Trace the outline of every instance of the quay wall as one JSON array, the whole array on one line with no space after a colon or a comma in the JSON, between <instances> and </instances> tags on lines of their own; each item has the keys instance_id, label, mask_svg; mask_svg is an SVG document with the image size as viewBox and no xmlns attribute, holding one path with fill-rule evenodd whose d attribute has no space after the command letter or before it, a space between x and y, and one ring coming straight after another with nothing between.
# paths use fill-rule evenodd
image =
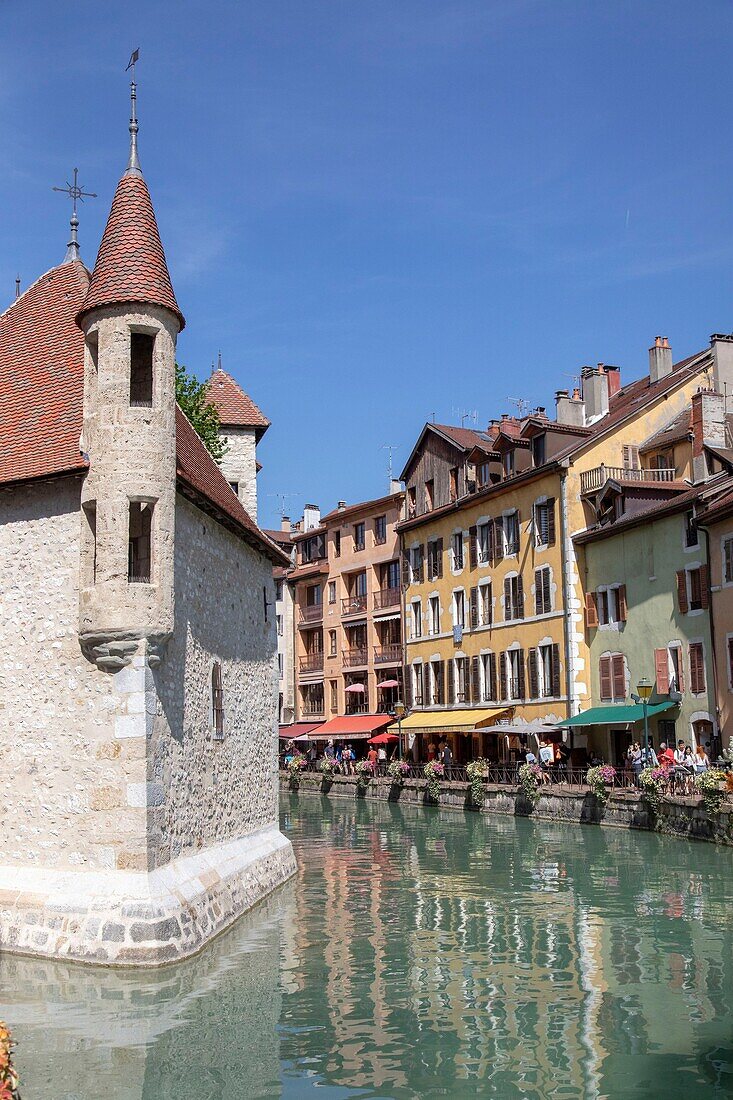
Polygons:
<instances>
[{"instance_id":1,"label":"quay wall","mask_svg":"<svg viewBox=\"0 0 733 1100\"><path fill-rule=\"evenodd\" d=\"M702 800L694 797L674 796L663 800L655 817L645 799L634 791L625 790L611 793L604 806L589 789L554 786L542 791L535 807L528 801L519 788L504 785L486 784L482 812L489 815L534 817L559 822L645 830L686 839L696 839L733 847L733 803L725 800L717 813L710 816ZM373 800L394 801L415 805L435 805L426 797L424 780L407 780L402 787L394 786L388 778L373 779L363 792L356 789L356 778L352 776L335 776L327 780L320 775L307 772L298 777L298 791L302 793L325 794L329 797L362 797ZM440 808L476 811L469 801L467 783L454 781L441 784ZM285 792L292 790L290 776L280 771L280 789Z\"/></svg>"}]
</instances>

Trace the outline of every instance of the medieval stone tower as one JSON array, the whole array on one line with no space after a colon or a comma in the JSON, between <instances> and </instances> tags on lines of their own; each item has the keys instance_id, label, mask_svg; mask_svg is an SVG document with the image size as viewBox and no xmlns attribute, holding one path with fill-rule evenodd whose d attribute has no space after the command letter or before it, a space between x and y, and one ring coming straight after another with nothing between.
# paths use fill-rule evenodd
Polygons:
<instances>
[{"instance_id":1,"label":"medieval stone tower","mask_svg":"<svg viewBox=\"0 0 733 1100\"><path fill-rule=\"evenodd\" d=\"M86 654L105 670L123 668L145 638L149 662L154 668L173 629L173 570L176 476L175 431L175 353L177 336L185 323L174 295L148 189L138 163L135 88L133 84L130 160L115 194L86 299L77 318L85 336L83 450L89 455L90 471L83 488L82 505L86 523L83 530L80 596L80 639Z\"/></svg>"}]
</instances>

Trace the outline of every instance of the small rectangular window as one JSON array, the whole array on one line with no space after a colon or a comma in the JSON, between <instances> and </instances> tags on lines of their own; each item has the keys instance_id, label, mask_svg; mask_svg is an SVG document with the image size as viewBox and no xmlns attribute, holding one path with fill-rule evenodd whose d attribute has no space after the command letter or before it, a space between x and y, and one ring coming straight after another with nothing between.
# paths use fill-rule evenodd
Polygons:
<instances>
[{"instance_id":1,"label":"small rectangular window","mask_svg":"<svg viewBox=\"0 0 733 1100\"><path fill-rule=\"evenodd\" d=\"M375 544L379 545L383 545L386 541L387 528L386 523L386 515L375 517L374 524L374 530Z\"/></svg>"},{"instance_id":2,"label":"small rectangular window","mask_svg":"<svg viewBox=\"0 0 733 1100\"><path fill-rule=\"evenodd\" d=\"M543 433L533 437L531 447L534 468L543 465L545 461L546 447L546 435Z\"/></svg>"},{"instance_id":3,"label":"small rectangular window","mask_svg":"<svg viewBox=\"0 0 733 1100\"><path fill-rule=\"evenodd\" d=\"M230 481L229 484L233 492L238 496L239 490L239 481Z\"/></svg>"},{"instance_id":4,"label":"small rectangular window","mask_svg":"<svg viewBox=\"0 0 733 1100\"><path fill-rule=\"evenodd\" d=\"M328 600L329 604L336 604L336 581L328 581Z\"/></svg>"},{"instance_id":5,"label":"small rectangular window","mask_svg":"<svg viewBox=\"0 0 733 1100\"><path fill-rule=\"evenodd\" d=\"M211 681L212 730L213 740L222 740L224 735L224 721L223 690L221 669L221 665L219 661L215 661L212 666Z\"/></svg>"},{"instance_id":6,"label":"small rectangular window","mask_svg":"<svg viewBox=\"0 0 733 1100\"><path fill-rule=\"evenodd\" d=\"M84 504L83 509L87 524L88 540L85 540L88 547L88 553L87 560L90 566L89 573L91 576L92 583L96 583L97 565L97 543L96 520L96 505L94 501Z\"/></svg>"},{"instance_id":7,"label":"small rectangular window","mask_svg":"<svg viewBox=\"0 0 733 1100\"><path fill-rule=\"evenodd\" d=\"M130 357L130 405L134 407L151 407L153 402L153 356L155 337L145 333L131 332Z\"/></svg>"},{"instance_id":8,"label":"small rectangular window","mask_svg":"<svg viewBox=\"0 0 733 1100\"><path fill-rule=\"evenodd\" d=\"M685 516L685 544L686 548L694 548L698 546L698 530L695 515L693 511L688 511Z\"/></svg>"},{"instance_id":9,"label":"small rectangular window","mask_svg":"<svg viewBox=\"0 0 733 1100\"><path fill-rule=\"evenodd\" d=\"M723 545L723 580L725 584L729 584L733 583L733 538L726 538Z\"/></svg>"},{"instance_id":10,"label":"small rectangular window","mask_svg":"<svg viewBox=\"0 0 733 1100\"><path fill-rule=\"evenodd\" d=\"M361 551L365 549L365 524L361 522L354 525L354 547L355 551Z\"/></svg>"},{"instance_id":11,"label":"small rectangular window","mask_svg":"<svg viewBox=\"0 0 733 1100\"><path fill-rule=\"evenodd\" d=\"M459 472L457 467L449 469L449 498L452 503L458 498L458 478Z\"/></svg>"},{"instance_id":12,"label":"small rectangular window","mask_svg":"<svg viewBox=\"0 0 733 1100\"><path fill-rule=\"evenodd\" d=\"M329 630L329 656L337 656L337 634L336 630Z\"/></svg>"},{"instance_id":13,"label":"small rectangular window","mask_svg":"<svg viewBox=\"0 0 733 1100\"><path fill-rule=\"evenodd\" d=\"M151 541L153 504L144 502L130 501L129 508L128 558L128 583L150 583L152 575Z\"/></svg>"}]
</instances>

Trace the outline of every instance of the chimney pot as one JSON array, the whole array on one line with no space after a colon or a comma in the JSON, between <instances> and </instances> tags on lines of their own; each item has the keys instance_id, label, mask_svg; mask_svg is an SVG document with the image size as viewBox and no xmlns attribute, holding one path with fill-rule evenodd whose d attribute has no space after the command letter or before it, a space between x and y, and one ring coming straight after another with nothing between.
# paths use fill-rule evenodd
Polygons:
<instances>
[{"instance_id":1,"label":"chimney pot","mask_svg":"<svg viewBox=\"0 0 733 1100\"><path fill-rule=\"evenodd\" d=\"M338 503L337 507L339 511L343 511L346 507L346 501L344 500L339 500Z\"/></svg>"},{"instance_id":2,"label":"chimney pot","mask_svg":"<svg viewBox=\"0 0 733 1100\"><path fill-rule=\"evenodd\" d=\"M673 366L672 357L672 351L667 337L656 336L654 345L649 349L650 379L650 385L667 376L672 373Z\"/></svg>"}]
</instances>

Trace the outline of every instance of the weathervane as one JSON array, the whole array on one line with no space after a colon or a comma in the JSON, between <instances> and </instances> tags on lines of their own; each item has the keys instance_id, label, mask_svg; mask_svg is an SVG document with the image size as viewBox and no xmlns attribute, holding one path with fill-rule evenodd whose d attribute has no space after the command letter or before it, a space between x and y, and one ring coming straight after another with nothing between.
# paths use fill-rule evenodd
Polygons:
<instances>
[{"instance_id":1,"label":"weathervane","mask_svg":"<svg viewBox=\"0 0 733 1100\"><path fill-rule=\"evenodd\" d=\"M64 261L66 263L80 259L77 231L79 223L77 212L77 202L82 202L87 197L97 197L96 193L86 193L78 184L78 168L73 169L73 184L67 181L66 187L52 187L53 191L66 194L72 201L72 215L70 220L71 234Z\"/></svg>"},{"instance_id":2,"label":"weathervane","mask_svg":"<svg viewBox=\"0 0 733 1100\"><path fill-rule=\"evenodd\" d=\"M133 70L130 84L131 112L129 128L130 134L130 155L126 175L142 176L137 147L137 135L139 129L136 112L136 93L135 66L139 59L139 48L133 51L125 71Z\"/></svg>"}]
</instances>

